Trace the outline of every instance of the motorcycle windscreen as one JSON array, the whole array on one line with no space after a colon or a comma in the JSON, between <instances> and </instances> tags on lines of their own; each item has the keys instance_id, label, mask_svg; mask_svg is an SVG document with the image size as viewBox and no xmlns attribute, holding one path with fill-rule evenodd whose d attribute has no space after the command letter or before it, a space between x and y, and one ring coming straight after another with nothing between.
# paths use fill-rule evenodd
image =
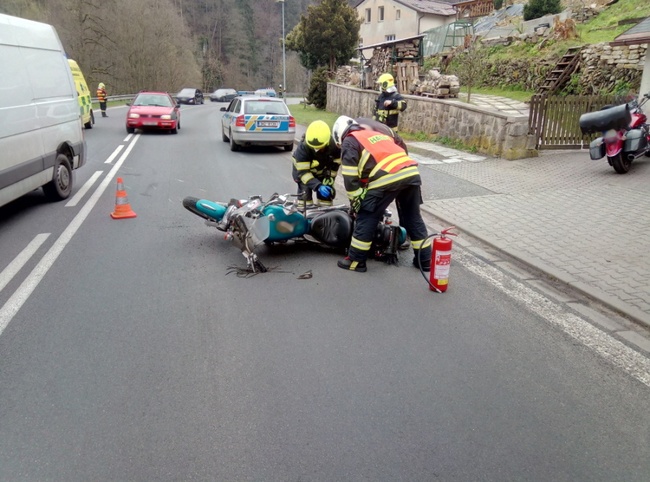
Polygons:
<instances>
[{"instance_id":1,"label":"motorcycle windscreen","mask_svg":"<svg viewBox=\"0 0 650 482\"><path fill-rule=\"evenodd\" d=\"M269 237L270 233L270 221L268 216L262 216L255 219L250 229L251 238L255 246L256 246L262 243Z\"/></svg>"}]
</instances>

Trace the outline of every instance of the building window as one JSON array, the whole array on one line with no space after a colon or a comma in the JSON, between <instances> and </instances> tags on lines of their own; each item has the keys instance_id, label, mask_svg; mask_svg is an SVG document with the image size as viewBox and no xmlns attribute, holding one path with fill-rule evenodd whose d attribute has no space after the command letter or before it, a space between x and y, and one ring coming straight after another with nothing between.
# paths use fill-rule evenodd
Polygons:
<instances>
[{"instance_id":1,"label":"building window","mask_svg":"<svg viewBox=\"0 0 650 482\"><path fill-rule=\"evenodd\" d=\"M386 35L385 37L385 41L392 41L396 39L395 33L390 35Z\"/></svg>"},{"instance_id":2,"label":"building window","mask_svg":"<svg viewBox=\"0 0 650 482\"><path fill-rule=\"evenodd\" d=\"M385 7L381 6L379 7L378 8L378 21L380 22L384 21L384 8Z\"/></svg>"},{"instance_id":3,"label":"building window","mask_svg":"<svg viewBox=\"0 0 650 482\"><path fill-rule=\"evenodd\" d=\"M398 9L396 11L396 20L400 20L401 15L401 11L402 10Z\"/></svg>"},{"instance_id":4,"label":"building window","mask_svg":"<svg viewBox=\"0 0 650 482\"><path fill-rule=\"evenodd\" d=\"M365 23L370 23L371 21L371 9L367 8L369 9L365 9Z\"/></svg>"}]
</instances>

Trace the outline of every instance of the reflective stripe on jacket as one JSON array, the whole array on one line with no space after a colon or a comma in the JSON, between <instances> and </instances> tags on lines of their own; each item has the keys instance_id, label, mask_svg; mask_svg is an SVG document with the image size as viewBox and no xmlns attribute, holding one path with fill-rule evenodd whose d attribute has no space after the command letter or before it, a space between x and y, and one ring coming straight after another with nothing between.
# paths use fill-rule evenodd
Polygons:
<instances>
[{"instance_id":1,"label":"reflective stripe on jacket","mask_svg":"<svg viewBox=\"0 0 650 482\"><path fill-rule=\"evenodd\" d=\"M343 167L342 171L348 197L353 198L359 195L363 188L372 189L388 188L399 185L416 183L420 185L420 179L416 161L410 158L406 152L395 143L392 137L379 132L364 129L352 131L349 135L357 141L362 149L360 154L352 149L350 153L344 152L342 157Z\"/></svg>"}]
</instances>

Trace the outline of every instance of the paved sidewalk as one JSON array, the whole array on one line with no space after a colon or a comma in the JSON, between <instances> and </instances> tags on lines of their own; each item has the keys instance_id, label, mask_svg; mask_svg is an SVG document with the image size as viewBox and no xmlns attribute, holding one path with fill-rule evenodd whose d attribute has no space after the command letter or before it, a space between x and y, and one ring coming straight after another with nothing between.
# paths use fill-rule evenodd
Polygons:
<instances>
[{"instance_id":1,"label":"paved sidewalk","mask_svg":"<svg viewBox=\"0 0 650 482\"><path fill-rule=\"evenodd\" d=\"M448 225L452 225L527 264L650 327L650 195L650 159L637 159L628 174L618 175L604 160L595 162L590 160L587 152L573 151L545 151L540 157L515 161L491 158L481 162L464 162L428 164L420 168L436 170L470 182L487 190L490 194L446 199L425 200L424 209ZM430 143L431 156L437 156L437 146Z\"/></svg>"}]
</instances>

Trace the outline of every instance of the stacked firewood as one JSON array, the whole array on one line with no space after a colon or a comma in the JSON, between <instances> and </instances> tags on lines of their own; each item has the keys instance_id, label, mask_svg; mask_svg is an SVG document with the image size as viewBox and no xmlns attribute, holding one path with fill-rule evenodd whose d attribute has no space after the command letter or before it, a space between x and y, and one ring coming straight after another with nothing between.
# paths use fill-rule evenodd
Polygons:
<instances>
[{"instance_id":1,"label":"stacked firewood","mask_svg":"<svg viewBox=\"0 0 650 482\"><path fill-rule=\"evenodd\" d=\"M356 87L361 87L361 75L357 69L351 66L347 65L345 66L340 66L337 70L335 77L337 84L348 85Z\"/></svg>"},{"instance_id":2,"label":"stacked firewood","mask_svg":"<svg viewBox=\"0 0 650 482\"><path fill-rule=\"evenodd\" d=\"M460 90L460 86L458 77L454 75L442 75L438 69L432 69L426 73L424 79L414 81L410 88L412 94L434 97L457 97Z\"/></svg>"},{"instance_id":3,"label":"stacked firewood","mask_svg":"<svg viewBox=\"0 0 650 482\"><path fill-rule=\"evenodd\" d=\"M391 73L391 51L386 48L375 48L373 52L373 56L370 60L370 70L372 78L375 80L379 78L379 76L386 72Z\"/></svg>"}]
</instances>

